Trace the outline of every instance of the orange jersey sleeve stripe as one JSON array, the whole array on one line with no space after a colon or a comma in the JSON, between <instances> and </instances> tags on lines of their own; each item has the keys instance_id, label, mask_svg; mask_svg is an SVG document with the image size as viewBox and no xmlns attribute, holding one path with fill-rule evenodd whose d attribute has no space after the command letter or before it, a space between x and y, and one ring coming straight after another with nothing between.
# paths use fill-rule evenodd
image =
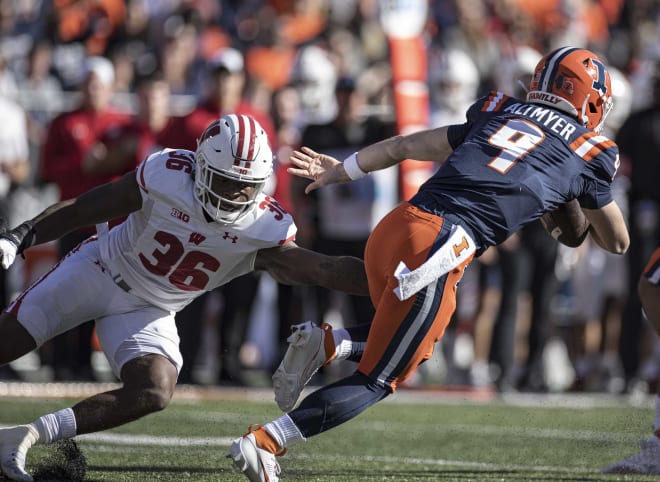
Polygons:
<instances>
[{"instance_id":1,"label":"orange jersey sleeve stripe","mask_svg":"<svg viewBox=\"0 0 660 482\"><path fill-rule=\"evenodd\" d=\"M482 107L481 112L493 112L498 110L501 106L509 97L501 92L493 91L489 96Z\"/></svg>"},{"instance_id":2,"label":"orange jersey sleeve stripe","mask_svg":"<svg viewBox=\"0 0 660 482\"><path fill-rule=\"evenodd\" d=\"M587 162L594 158L601 152L616 145L615 142L605 136L599 135L594 132L587 132L579 137L571 143L570 148Z\"/></svg>"}]
</instances>

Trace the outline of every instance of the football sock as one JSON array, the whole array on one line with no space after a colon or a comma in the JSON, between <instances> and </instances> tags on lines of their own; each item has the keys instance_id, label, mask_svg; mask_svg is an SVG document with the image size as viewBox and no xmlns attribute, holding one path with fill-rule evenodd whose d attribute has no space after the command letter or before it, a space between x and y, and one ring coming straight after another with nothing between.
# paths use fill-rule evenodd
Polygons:
<instances>
[{"instance_id":1,"label":"football sock","mask_svg":"<svg viewBox=\"0 0 660 482\"><path fill-rule=\"evenodd\" d=\"M371 327L371 323L363 323L363 324L347 327L348 337L351 341L350 348L350 353L346 359L355 362L359 362L361 359L366 345L366 341Z\"/></svg>"},{"instance_id":2,"label":"football sock","mask_svg":"<svg viewBox=\"0 0 660 482\"><path fill-rule=\"evenodd\" d=\"M328 362L334 359L340 360L348 358L352 350L352 341L349 333L344 327L331 332L334 345L333 350L333 355L329 356ZM326 355L329 347L326 343ZM327 336L325 340L329 340Z\"/></svg>"},{"instance_id":3,"label":"football sock","mask_svg":"<svg viewBox=\"0 0 660 482\"><path fill-rule=\"evenodd\" d=\"M257 437L257 442L260 447L270 451L275 454L294 443L301 441L305 441L305 439L300 431L287 413L277 419L265 424L259 432L265 432L273 443L271 443L263 437L264 446L261 439ZM257 436L255 431L255 438Z\"/></svg>"},{"instance_id":4,"label":"football sock","mask_svg":"<svg viewBox=\"0 0 660 482\"><path fill-rule=\"evenodd\" d=\"M660 395L655 396L655 407L656 405L655 414L655 418L653 424L653 429L656 436L660 437Z\"/></svg>"},{"instance_id":5,"label":"football sock","mask_svg":"<svg viewBox=\"0 0 660 482\"><path fill-rule=\"evenodd\" d=\"M42 416L33 422L32 424L36 429L39 435L39 443L47 444L61 439L74 437L77 431L75 416L71 408L66 408L53 413Z\"/></svg>"}]
</instances>

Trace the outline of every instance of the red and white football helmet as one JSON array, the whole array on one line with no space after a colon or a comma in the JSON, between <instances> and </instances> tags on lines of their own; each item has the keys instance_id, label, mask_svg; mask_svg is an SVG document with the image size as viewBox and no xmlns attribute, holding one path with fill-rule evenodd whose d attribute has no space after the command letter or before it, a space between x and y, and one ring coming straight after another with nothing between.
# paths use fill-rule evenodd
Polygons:
<instances>
[{"instance_id":1,"label":"red and white football helmet","mask_svg":"<svg viewBox=\"0 0 660 482\"><path fill-rule=\"evenodd\" d=\"M570 47L563 47L544 56L537 65L530 83L530 89L527 95L527 102L547 105L572 115L581 123L588 128L597 132L601 132L605 120L613 105L610 75L605 65L595 53L585 49Z\"/></svg>"},{"instance_id":2,"label":"red and white football helmet","mask_svg":"<svg viewBox=\"0 0 660 482\"><path fill-rule=\"evenodd\" d=\"M224 224L231 224L242 218L255 208L257 196L262 192L265 184L273 171L273 156L266 133L259 123L250 116L229 114L210 124L199 139L196 153L195 186L195 196L209 216ZM222 184L223 179L253 185L253 189L247 200L231 199L217 189Z\"/></svg>"}]
</instances>

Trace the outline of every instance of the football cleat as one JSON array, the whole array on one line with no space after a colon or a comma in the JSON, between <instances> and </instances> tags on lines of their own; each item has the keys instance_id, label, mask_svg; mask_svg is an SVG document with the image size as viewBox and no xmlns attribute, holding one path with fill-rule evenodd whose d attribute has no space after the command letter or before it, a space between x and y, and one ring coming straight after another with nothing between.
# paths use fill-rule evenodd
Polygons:
<instances>
[{"instance_id":1,"label":"football cleat","mask_svg":"<svg viewBox=\"0 0 660 482\"><path fill-rule=\"evenodd\" d=\"M257 445L255 436L250 427L250 431L244 436L233 441L230 451L227 457L232 459L233 465L244 474L252 482L278 482L281 469L275 458L275 454L260 448Z\"/></svg>"},{"instance_id":2,"label":"football cleat","mask_svg":"<svg viewBox=\"0 0 660 482\"><path fill-rule=\"evenodd\" d=\"M640 452L610 466L605 468L600 472L608 474L660 474L660 438L656 436L651 437L640 441Z\"/></svg>"},{"instance_id":3,"label":"football cleat","mask_svg":"<svg viewBox=\"0 0 660 482\"><path fill-rule=\"evenodd\" d=\"M325 323L320 327L308 321L303 323L291 326L291 334L287 339L289 345L282 361L272 377L276 403L282 411L287 412L295 406L302 390L319 368L334 358L334 341L331 337L328 342L332 341L332 347L326 348L326 335L331 335L332 327Z\"/></svg>"},{"instance_id":4,"label":"football cleat","mask_svg":"<svg viewBox=\"0 0 660 482\"><path fill-rule=\"evenodd\" d=\"M33 478L25 469L27 451L37 442L39 436L37 431L32 425L22 425L18 426L0 429L0 463L2 474L10 480L28 482L32 482Z\"/></svg>"}]
</instances>

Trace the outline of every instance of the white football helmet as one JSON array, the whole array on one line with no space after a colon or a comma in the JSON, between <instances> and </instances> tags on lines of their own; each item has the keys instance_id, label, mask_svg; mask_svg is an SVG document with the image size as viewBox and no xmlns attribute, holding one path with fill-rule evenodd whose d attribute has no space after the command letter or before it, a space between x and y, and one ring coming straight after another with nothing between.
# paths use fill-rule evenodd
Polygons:
<instances>
[{"instance_id":1,"label":"white football helmet","mask_svg":"<svg viewBox=\"0 0 660 482\"><path fill-rule=\"evenodd\" d=\"M463 119L466 110L476 99L480 81L480 74L474 60L466 53L460 49L450 48L431 55L429 63L429 82L431 99L437 109L454 113L459 115L458 119Z\"/></svg>"},{"instance_id":2,"label":"white football helmet","mask_svg":"<svg viewBox=\"0 0 660 482\"><path fill-rule=\"evenodd\" d=\"M328 123L336 118L338 109L335 94L335 88L338 76L337 68L326 50L313 44L301 49L295 62L291 76L292 82L299 94L301 103L301 110L305 123L322 124Z\"/></svg>"},{"instance_id":3,"label":"white football helmet","mask_svg":"<svg viewBox=\"0 0 660 482\"><path fill-rule=\"evenodd\" d=\"M621 70L613 67L609 67L609 71L611 79L612 89L612 94L614 106L607 118L605 122L605 128L609 131L609 135L614 136L619 129L630 114L632 110L633 96L633 89L630 82Z\"/></svg>"},{"instance_id":4,"label":"white football helmet","mask_svg":"<svg viewBox=\"0 0 660 482\"><path fill-rule=\"evenodd\" d=\"M210 124L199 139L196 153L195 186L195 195L208 215L224 224L233 224L256 208L256 199L263 190L265 184L273 171L273 156L266 133L258 122L250 116L231 114L226 115ZM241 183L253 187L252 193L245 193L241 187Z\"/></svg>"}]
</instances>

